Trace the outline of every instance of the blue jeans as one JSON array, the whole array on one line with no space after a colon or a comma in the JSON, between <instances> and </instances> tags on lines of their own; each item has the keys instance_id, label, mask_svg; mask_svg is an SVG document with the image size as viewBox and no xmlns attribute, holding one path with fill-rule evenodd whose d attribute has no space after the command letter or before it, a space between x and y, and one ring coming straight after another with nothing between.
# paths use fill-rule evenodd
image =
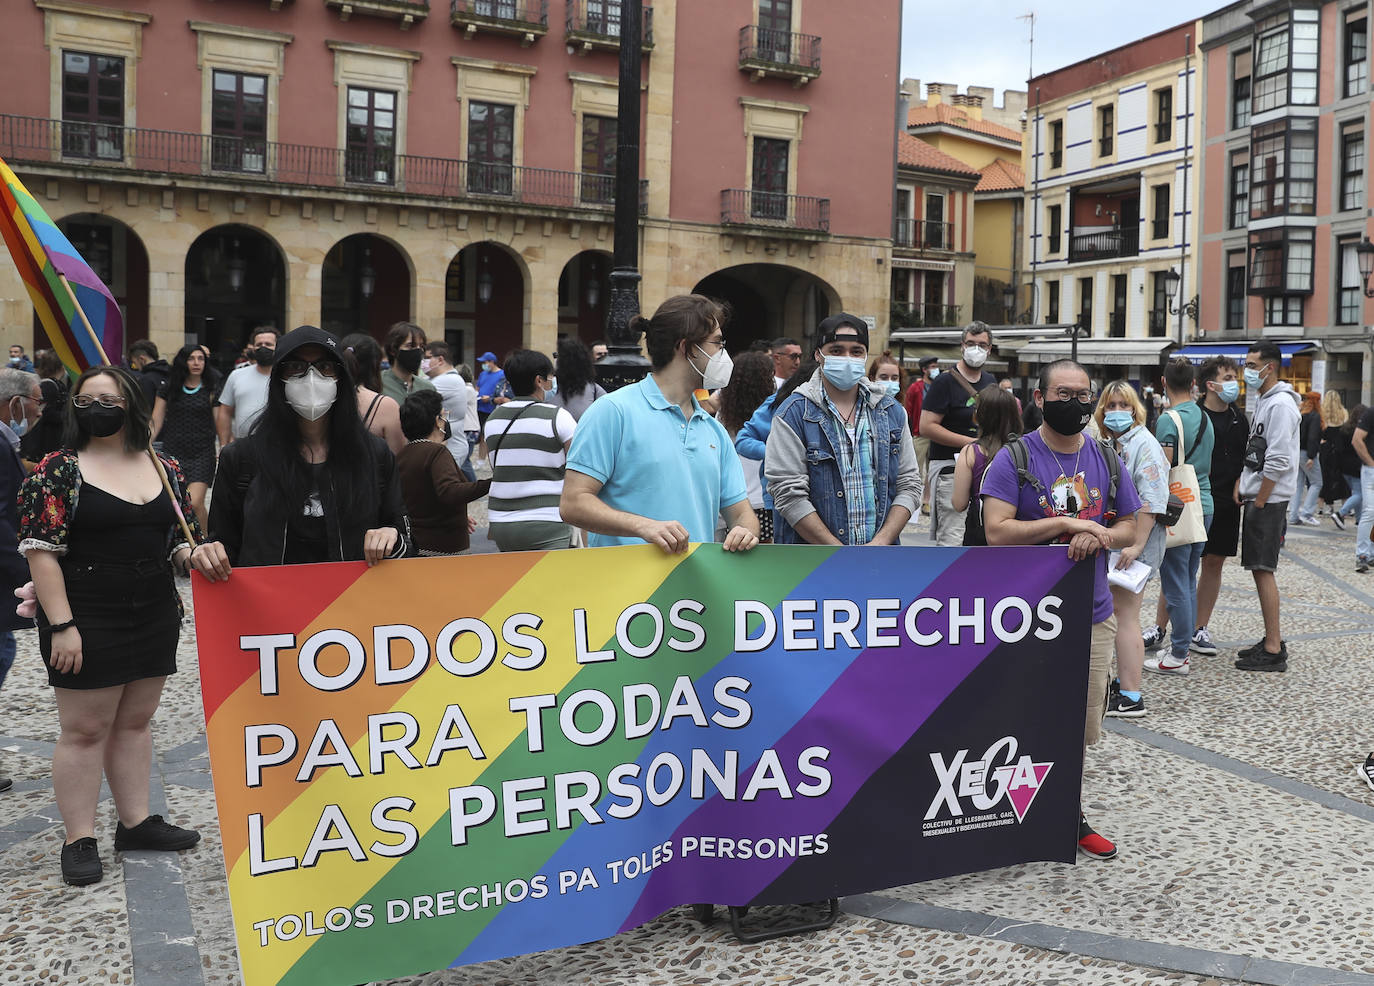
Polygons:
<instances>
[{"instance_id":1,"label":"blue jeans","mask_svg":"<svg viewBox=\"0 0 1374 986\"><path fill-rule=\"evenodd\" d=\"M2 686L8 672L13 663L17 648L15 637L13 631L2 631L0 635L0 686Z\"/></svg>"},{"instance_id":2,"label":"blue jeans","mask_svg":"<svg viewBox=\"0 0 1374 986\"><path fill-rule=\"evenodd\" d=\"M1322 476L1320 463L1313 459L1309 467L1307 460L1303 458L1298 477L1296 491L1290 502L1288 518L1290 526L1295 524L1299 519L1308 520L1313 519L1322 485Z\"/></svg>"},{"instance_id":3,"label":"blue jeans","mask_svg":"<svg viewBox=\"0 0 1374 986\"><path fill-rule=\"evenodd\" d=\"M1345 479L1351 492L1344 502L1340 510L1341 514L1353 517L1358 521L1361 511L1361 506L1363 501L1361 481L1359 475L1346 475Z\"/></svg>"},{"instance_id":4,"label":"blue jeans","mask_svg":"<svg viewBox=\"0 0 1374 986\"><path fill-rule=\"evenodd\" d=\"M1171 631L1171 655L1173 663L1180 663L1187 659L1196 621L1196 585L1201 556L1207 542L1203 541L1188 545L1182 545L1166 550L1159 572L1161 584L1170 617ZM1209 530L1213 515L1204 515L1204 527Z\"/></svg>"},{"instance_id":5,"label":"blue jeans","mask_svg":"<svg viewBox=\"0 0 1374 986\"><path fill-rule=\"evenodd\" d=\"M1370 545L1371 529L1374 529L1374 467L1362 464L1360 477L1361 483L1362 503L1356 537L1356 558L1374 561L1374 546Z\"/></svg>"}]
</instances>

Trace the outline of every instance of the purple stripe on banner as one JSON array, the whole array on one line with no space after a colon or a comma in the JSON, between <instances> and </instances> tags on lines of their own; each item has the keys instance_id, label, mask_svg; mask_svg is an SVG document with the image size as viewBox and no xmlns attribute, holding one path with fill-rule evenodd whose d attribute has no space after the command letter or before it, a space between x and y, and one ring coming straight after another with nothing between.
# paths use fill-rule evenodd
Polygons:
<instances>
[{"instance_id":1,"label":"purple stripe on banner","mask_svg":"<svg viewBox=\"0 0 1374 986\"><path fill-rule=\"evenodd\" d=\"M683 835L718 835L752 839L823 832L874 772L896 753L947 697L1000 643L993 635L982 644L964 643L922 649L903 637L900 647L865 650L810 710L774 747L783 764L795 763L799 754L808 747L826 744L827 738L846 733L851 757L828 761L834 786L821 798L795 798L783 812L772 797L749 803L711 798L673 832L673 842L680 846ZM747 904L790 865L791 859L756 860L751 866L732 859L697 858L689 867L670 867L655 871L622 928L622 932L659 915L667 902L704 901L727 904ZM1064 548L1025 547L1017 550L1016 565L1008 566L1016 587L1031 604L1053 588L1070 567ZM977 550L968 550L923 594L948 601L986 597L992 606L1005 591L988 585L988 567ZM919 622L928 631L942 615L929 613ZM729 899L719 899L722 887L731 887ZM903 608L913 600L903 597Z\"/></svg>"}]
</instances>

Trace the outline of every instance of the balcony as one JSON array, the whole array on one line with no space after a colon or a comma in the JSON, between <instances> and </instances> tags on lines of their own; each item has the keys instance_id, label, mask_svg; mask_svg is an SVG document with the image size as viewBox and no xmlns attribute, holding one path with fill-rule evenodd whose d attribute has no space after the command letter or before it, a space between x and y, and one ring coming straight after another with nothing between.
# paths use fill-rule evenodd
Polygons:
<instances>
[{"instance_id":1,"label":"balcony","mask_svg":"<svg viewBox=\"0 0 1374 986\"><path fill-rule=\"evenodd\" d=\"M724 189L721 193L721 224L760 227L821 233L829 233L830 200L822 198L743 189Z\"/></svg>"},{"instance_id":2,"label":"balcony","mask_svg":"<svg viewBox=\"0 0 1374 986\"><path fill-rule=\"evenodd\" d=\"M522 46L527 47L548 31L548 0L451 0L451 24L463 30L465 38L470 39L480 30L519 38Z\"/></svg>"},{"instance_id":3,"label":"balcony","mask_svg":"<svg viewBox=\"0 0 1374 986\"><path fill-rule=\"evenodd\" d=\"M1088 234L1075 234L1070 237L1068 258L1068 262L1098 261L1137 256L1139 252L1139 227L1123 228Z\"/></svg>"},{"instance_id":4,"label":"balcony","mask_svg":"<svg viewBox=\"0 0 1374 986\"><path fill-rule=\"evenodd\" d=\"M926 328L958 326L963 324L960 315L962 306L942 304L912 304L893 302L890 307L890 317L893 330L915 328Z\"/></svg>"},{"instance_id":5,"label":"balcony","mask_svg":"<svg viewBox=\"0 0 1374 986\"><path fill-rule=\"evenodd\" d=\"M740 29L739 69L751 73L754 82L770 76L792 80L794 87L801 87L821 74L821 39L818 37L749 25Z\"/></svg>"},{"instance_id":6,"label":"balcony","mask_svg":"<svg viewBox=\"0 0 1374 986\"><path fill-rule=\"evenodd\" d=\"M424 20L429 15L429 0L324 0L325 6L339 11L341 21L348 21L353 14L361 14L397 20L402 30L408 30L415 22Z\"/></svg>"},{"instance_id":7,"label":"balcony","mask_svg":"<svg viewBox=\"0 0 1374 986\"><path fill-rule=\"evenodd\" d=\"M78 171L83 180L130 175L205 179L277 195L283 186L371 194L392 194L471 202L609 213L614 209L614 176L374 151L370 152L140 128L99 127L100 158L87 153L90 125L73 125L47 119L0 115L0 156L12 163L64 167ZM647 181L640 181L640 213L645 212Z\"/></svg>"},{"instance_id":8,"label":"balcony","mask_svg":"<svg viewBox=\"0 0 1374 986\"><path fill-rule=\"evenodd\" d=\"M621 22L621 0L566 0L566 44L584 54L594 49L618 51L620 44ZM642 9L642 50L647 52L653 49L653 8L645 5Z\"/></svg>"},{"instance_id":9,"label":"balcony","mask_svg":"<svg viewBox=\"0 0 1374 986\"><path fill-rule=\"evenodd\" d=\"M941 250L952 251L955 247L952 232L952 223L929 220L917 220L905 218L894 221L894 247L919 250Z\"/></svg>"}]
</instances>

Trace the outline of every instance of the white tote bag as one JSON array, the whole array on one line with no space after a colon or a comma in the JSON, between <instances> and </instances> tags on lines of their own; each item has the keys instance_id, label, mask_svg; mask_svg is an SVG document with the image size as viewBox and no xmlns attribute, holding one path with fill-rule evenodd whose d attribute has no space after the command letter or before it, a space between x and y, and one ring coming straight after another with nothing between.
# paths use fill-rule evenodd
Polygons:
<instances>
[{"instance_id":1,"label":"white tote bag","mask_svg":"<svg viewBox=\"0 0 1374 986\"><path fill-rule=\"evenodd\" d=\"M1206 541L1207 534L1204 522L1199 483L1193 466L1186 463L1186 454L1184 450L1185 435L1181 418L1177 411L1166 411L1173 421L1177 437L1174 445L1173 458L1168 478L1170 494L1182 500L1184 505L1183 512L1177 524L1167 529L1166 549ZM1193 449L1198 444L1196 439L1192 444Z\"/></svg>"}]
</instances>

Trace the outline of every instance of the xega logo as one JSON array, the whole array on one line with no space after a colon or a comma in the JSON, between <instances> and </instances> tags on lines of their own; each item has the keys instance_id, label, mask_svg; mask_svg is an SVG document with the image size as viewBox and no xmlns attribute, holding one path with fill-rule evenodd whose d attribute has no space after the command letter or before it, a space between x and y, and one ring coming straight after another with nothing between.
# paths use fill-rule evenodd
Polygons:
<instances>
[{"instance_id":1,"label":"xega logo","mask_svg":"<svg viewBox=\"0 0 1374 986\"><path fill-rule=\"evenodd\" d=\"M948 763L940 753L930 753L930 757L940 788L924 816L926 821L933 819L946 807L953 817L962 817L965 812L964 799L968 799L976 811L985 812L999 805L1004 799L1008 801L1019 822L1023 820L1054 762L1036 763L1028 754L1017 757L1018 743L1016 737L1006 736L992 744L979 759L971 760L967 749L959 750Z\"/></svg>"}]
</instances>

